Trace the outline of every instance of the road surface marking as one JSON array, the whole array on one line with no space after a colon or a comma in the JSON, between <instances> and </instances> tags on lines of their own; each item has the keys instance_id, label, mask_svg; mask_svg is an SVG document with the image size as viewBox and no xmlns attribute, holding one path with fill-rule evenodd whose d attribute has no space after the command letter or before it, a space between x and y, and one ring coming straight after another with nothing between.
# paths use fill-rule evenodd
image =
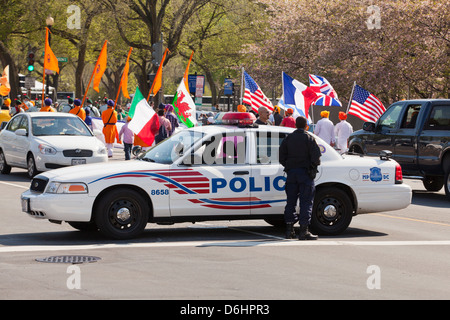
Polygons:
<instances>
[{"instance_id":1,"label":"road surface marking","mask_svg":"<svg viewBox=\"0 0 450 320\"><path fill-rule=\"evenodd\" d=\"M389 215L377 213L375 213L371 215L376 215L378 216L391 218L396 219L412 221L425 223L438 225L445 226L450 226L450 224L437 222L430 221L417 219L409 218L405 217L401 217Z\"/></svg>"},{"instance_id":2,"label":"road surface marking","mask_svg":"<svg viewBox=\"0 0 450 320\"><path fill-rule=\"evenodd\" d=\"M0 253L38 252L63 251L87 250L133 248L147 248L192 247L268 247L295 246L450 246L450 240L432 241L341 241L320 240L312 241L284 240L250 240L248 241L192 241L139 243L117 244L72 245L59 245L37 246L6 246L0 247Z\"/></svg>"},{"instance_id":3,"label":"road surface marking","mask_svg":"<svg viewBox=\"0 0 450 320\"><path fill-rule=\"evenodd\" d=\"M29 189L29 187L27 187L19 185L6 182L0 181L0 184L3 184L16 187L24 189Z\"/></svg>"}]
</instances>

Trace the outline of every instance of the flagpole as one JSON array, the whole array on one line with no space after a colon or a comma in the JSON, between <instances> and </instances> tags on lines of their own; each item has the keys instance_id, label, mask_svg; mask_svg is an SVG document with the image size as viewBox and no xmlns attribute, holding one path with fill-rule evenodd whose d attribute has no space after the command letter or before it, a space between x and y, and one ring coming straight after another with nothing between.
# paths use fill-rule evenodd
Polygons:
<instances>
[{"instance_id":1,"label":"flagpole","mask_svg":"<svg viewBox=\"0 0 450 320\"><path fill-rule=\"evenodd\" d=\"M45 82L45 68L46 50L46 44L44 47L44 56L43 73L42 89L42 93L41 97L42 99L41 104L41 108L42 108L44 104ZM48 29L46 26L45 43L47 42L48 33Z\"/></svg>"},{"instance_id":2,"label":"flagpole","mask_svg":"<svg viewBox=\"0 0 450 320\"><path fill-rule=\"evenodd\" d=\"M97 66L100 58L101 52L97 60L93 71L90 78L89 83L88 85L85 93L82 100L81 107L83 107L85 99L87 95L87 93L88 91L92 80ZM102 48L103 50L104 45L105 45L107 41L106 39Z\"/></svg>"},{"instance_id":3,"label":"flagpole","mask_svg":"<svg viewBox=\"0 0 450 320\"><path fill-rule=\"evenodd\" d=\"M355 80L352 88L351 94L348 105L346 113L348 113L348 111L350 107L353 96L354 88L356 84L356 82Z\"/></svg>"},{"instance_id":4,"label":"flagpole","mask_svg":"<svg viewBox=\"0 0 450 320\"><path fill-rule=\"evenodd\" d=\"M244 67L242 67L241 72L241 83L240 102L241 106L243 103L243 99L244 83Z\"/></svg>"}]
</instances>

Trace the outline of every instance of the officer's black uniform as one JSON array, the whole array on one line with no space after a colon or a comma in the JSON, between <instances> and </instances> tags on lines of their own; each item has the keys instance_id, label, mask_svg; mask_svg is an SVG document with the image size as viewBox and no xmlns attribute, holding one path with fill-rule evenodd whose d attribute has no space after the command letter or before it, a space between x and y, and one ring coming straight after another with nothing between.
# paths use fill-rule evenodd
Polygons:
<instances>
[{"instance_id":1,"label":"officer's black uniform","mask_svg":"<svg viewBox=\"0 0 450 320\"><path fill-rule=\"evenodd\" d=\"M284 213L285 221L287 226L286 237L291 238L295 237L293 225L296 221L295 210L298 198L300 201L300 212L299 216L300 230L300 234L299 239L316 239L317 237L309 233L308 228L311 218L313 201L315 190L314 179L317 167L320 163L320 150L314 138L303 129L299 129L299 123L297 118L296 123L298 129L287 136L282 142L279 151L279 161L284 167L287 174L286 186L287 202Z\"/></svg>"}]
</instances>

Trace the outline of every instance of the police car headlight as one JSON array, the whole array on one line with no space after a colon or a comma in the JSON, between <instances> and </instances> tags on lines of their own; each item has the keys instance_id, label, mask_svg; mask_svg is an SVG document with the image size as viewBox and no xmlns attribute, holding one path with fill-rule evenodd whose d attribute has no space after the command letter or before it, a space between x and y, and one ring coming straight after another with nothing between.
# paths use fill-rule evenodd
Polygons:
<instances>
[{"instance_id":1,"label":"police car headlight","mask_svg":"<svg viewBox=\"0 0 450 320\"><path fill-rule=\"evenodd\" d=\"M39 147L39 151L43 154L49 154L53 155L57 153L56 149L48 145L43 144L39 144L38 149Z\"/></svg>"},{"instance_id":2,"label":"police car headlight","mask_svg":"<svg viewBox=\"0 0 450 320\"><path fill-rule=\"evenodd\" d=\"M60 194L73 194L88 193L88 189L86 185L83 183L69 183L51 182L48 186L46 191L47 193Z\"/></svg>"}]
</instances>

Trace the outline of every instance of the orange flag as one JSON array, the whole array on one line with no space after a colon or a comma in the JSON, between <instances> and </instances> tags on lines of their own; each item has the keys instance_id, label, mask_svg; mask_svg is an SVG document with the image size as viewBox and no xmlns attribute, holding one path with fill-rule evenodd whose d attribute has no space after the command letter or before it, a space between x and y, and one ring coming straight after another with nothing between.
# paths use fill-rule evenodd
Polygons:
<instances>
[{"instance_id":1,"label":"orange flag","mask_svg":"<svg viewBox=\"0 0 450 320\"><path fill-rule=\"evenodd\" d=\"M132 48L131 46L127 57L127 58L123 73L121 81L121 86L124 97L126 97L127 99L131 99L130 98L127 88L128 79L129 65L129 59L131 54Z\"/></svg>"},{"instance_id":2,"label":"orange flag","mask_svg":"<svg viewBox=\"0 0 450 320\"><path fill-rule=\"evenodd\" d=\"M107 61L107 41L106 39L103 46L99 56L95 67L94 76L93 89L97 92L99 92L99 87L101 79L106 69Z\"/></svg>"},{"instance_id":3,"label":"orange flag","mask_svg":"<svg viewBox=\"0 0 450 320\"><path fill-rule=\"evenodd\" d=\"M46 26L45 52L44 63L44 73L45 75L45 70L50 70L55 71L59 74L59 69L57 57L54 54L52 50L49 45L48 38L48 34L49 30Z\"/></svg>"},{"instance_id":4,"label":"orange flag","mask_svg":"<svg viewBox=\"0 0 450 320\"><path fill-rule=\"evenodd\" d=\"M151 93L153 93L153 95L156 95L160 89L162 85L162 70L166 55L169 51L167 47L164 53L160 64L154 79L153 83L148 95L147 100L148 101L150 97Z\"/></svg>"},{"instance_id":5,"label":"orange flag","mask_svg":"<svg viewBox=\"0 0 450 320\"><path fill-rule=\"evenodd\" d=\"M185 85L189 93L188 77L190 65L193 57L194 51L192 51L188 64L183 77Z\"/></svg>"}]
</instances>

